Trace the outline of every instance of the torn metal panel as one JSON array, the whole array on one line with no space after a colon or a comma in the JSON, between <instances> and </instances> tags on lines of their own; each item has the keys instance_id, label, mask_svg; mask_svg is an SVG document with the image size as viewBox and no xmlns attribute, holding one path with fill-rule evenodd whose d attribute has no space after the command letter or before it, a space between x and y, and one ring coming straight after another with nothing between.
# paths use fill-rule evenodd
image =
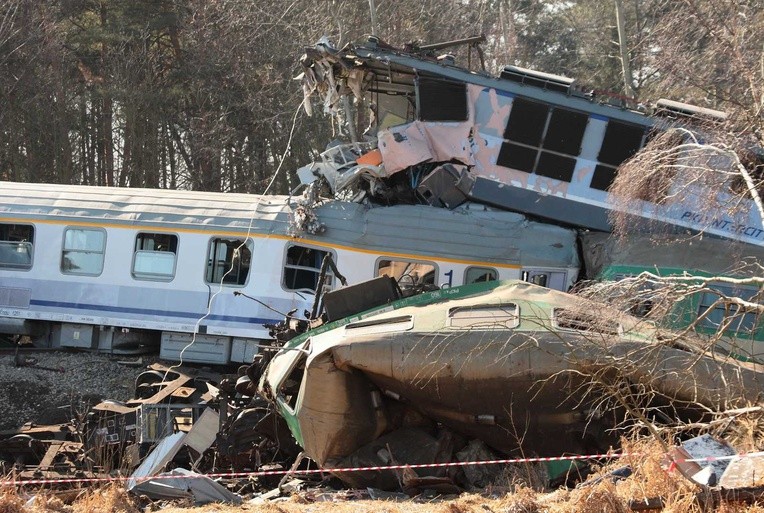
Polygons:
<instances>
[{"instance_id":1,"label":"torn metal panel","mask_svg":"<svg viewBox=\"0 0 764 513\"><path fill-rule=\"evenodd\" d=\"M669 455L679 471L687 478L697 483L708 486L713 486L717 484L730 463L729 457L737 454L736 450L726 442L719 440L707 433L682 442L681 447L675 447L671 448Z\"/></svg>"},{"instance_id":2,"label":"torn metal panel","mask_svg":"<svg viewBox=\"0 0 764 513\"><path fill-rule=\"evenodd\" d=\"M620 165L645 145L649 130L685 126L700 115L719 120L724 114L659 100L652 115L648 107L589 90L570 79L509 65L498 78L448 64L415 47L398 49L372 38L366 43L329 51L324 43L311 50L302 62L309 86L339 118L342 125L353 126L335 95L350 94L358 102L357 112L373 111L366 136L375 137L383 154L383 167L389 178L425 162L448 162L454 159L469 166L476 183L469 195L471 200L583 228L610 230L609 213L615 209L640 217L647 230L652 222L708 233L760 246L764 245L763 221L747 199L731 214L727 208L736 198L726 193L720 194L714 215L706 215L708 191L676 175L671 192L661 199L637 200L627 205L611 198L608 191ZM396 198L380 186L381 193L367 190L365 197L386 205ZM661 115L669 108L671 117Z\"/></svg>"},{"instance_id":3,"label":"torn metal panel","mask_svg":"<svg viewBox=\"0 0 764 513\"><path fill-rule=\"evenodd\" d=\"M442 207L453 209L467 201L469 192L472 187L474 180L466 166L448 163L436 168L427 175L420 183L417 190L424 200L432 206Z\"/></svg>"},{"instance_id":4,"label":"torn metal panel","mask_svg":"<svg viewBox=\"0 0 764 513\"><path fill-rule=\"evenodd\" d=\"M126 484L126 489L131 490L137 486L147 478L156 475L173 459L182 446L187 433L178 432L168 436L161 440L151 452L146 457L137 469L133 473L128 480Z\"/></svg>"},{"instance_id":5,"label":"torn metal panel","mask_svg":"<svg viewBox=\"0 0 764 513\"><path fill-rule=\"evenodd\" d=\"M719 481L719 486L725 489L748 488L759 488L764 487L764 457L760 455L743 455L745 456L730 461Z\"/></svg>"},{"instance_id":6,"label":"torn metal panel","mask_svg":"<svg viewBox=\"0 0 764 513\"><path fill-rule=\"evenodd\" d=\"M387 176L424 162L432 161L434 156L423 130L422 123L415 122L410 124L393 127L378 134L378 142Z\"/></svg>"},{"instance_id":7,"label":"torn metal panel","mask_svg":"<svg viewBox=\"0 0 764 513\"><path fill-rule=\"evenodd\" d=\"M717 275L753 276L757 270L753 267L746 269L741 266L741 262L764 262L764 250L754 245L730 245L729 241L711 238L693 238L689 240L676 240L677 237L633 234L626 238L618 238L606 233L581 233L582 250L585 267L591 276L607 279L612 279L615 274L631 274L647 270L661 274L694 273Z\"/></svg>"},{"instance_id":8,"label":"torn metal panel","mask_svg":"<svg viewBox=\"0 0 764 513\"><path fill-rule=\"evenodd\" d=\"M396 308L396 303L406 304L414 297L338 322L298 338L275 357L262 378L260 392L274 401L307 454L322 466L340 465L389 432L412 425L425 427L435 422L467 438L480 440L504 454L533 451L541 455L600 450L615 442L608 437L608 428L618 422L618 411L591 413L602 397L588 386L591 374L612 372L655 391L657 397L683 408L683 418L701 415L704 409L693 410L694 403L716 408L756 399L764 390L764 376L753 367L707 354L689 338L684 349L663 345L655 329L634 318L577 297L520 282L509 283L466 286L424 294L419 305Z\"/></svg>"},{"instance_id":9,"label":"torn metal panel","mask_svg":"<svg viewBox=\"0 0 764 513\"><path fill-rule=\"evenodd\" d=\"M172 499L194 497L194 503L198 505L216 502L237 505L241 504L242 500L240 496L231 492L220 484L205 476L182 468L177 468L173 470L156 476L160 479L144 481L128 489L133 492L143 494L155 500Z\"/></svg>"},{"instance_id":10,"label":"torn metal panel","mask_svg":"<svg viewBox=\"0 0 764 513\"><path fill-rule=\"evenodd\" d=\"M193 426L186 436L185 444L194 449L197 453L202 454L214 443L218 430L220 421L220 417L214 410L207 408L198 419L194 422Z\"/></svg>"}]
</instances>

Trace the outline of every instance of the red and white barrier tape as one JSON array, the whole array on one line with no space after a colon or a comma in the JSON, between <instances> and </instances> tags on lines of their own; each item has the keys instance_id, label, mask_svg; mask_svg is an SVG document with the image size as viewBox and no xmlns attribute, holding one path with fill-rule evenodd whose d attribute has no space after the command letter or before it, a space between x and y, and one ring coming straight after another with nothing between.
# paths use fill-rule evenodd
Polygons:
<instances>
[{"instance_id":1,"label":"red and white barrier tape","mask_svg":"<svg viewBox=\"0 0 764 513\"><path fill-rule=\"evenodd\" d=\"M630 455L625 453L604 453L606 454L579 455L486 460L480 461L409 464L382 466L287 470L275 470L244 472L210 473L186 476L176 475L164 475L134 478L128 476L81 478L41 479L21 480L6 479L0 481L0 486L19 485L123 482L133 479L137 482L143 482L164 479L223 478L241 478L286 475L298 475L322 473L340 473L399 470L407 468L413 469L424 468L439 468L504 464L528 463L589 460L622 458ZM701 458L679 459L672 460L671 465L672 469L677 463L693 462L697 463L739 459L764 456L764 452L753 452L729 456L713 456Z\"/></svg>"},{"instance_id":2,"label":"red and white barrier tape","mask_svg":"<svg viewBox=\"0 0 764 513\"><path fill-rule=\"evenodd\" d=\"M312 469L286 470L276 470L245 472L211 473L188 476L168 475L134 478L128 476L108 477L16 480L0 480L0 486L11 485L22 485L84 483L122 482L133 479L137 482L142 482L160 479L221 478L239 478L284 475L288 474L292 475L326 473L340 473L374 471L398 470L408 468L414 469L421 468L444 468L449 467L541 462L566 461L597 459L613 459L625 456L620 453L610 453L606 454L562 456L487 460L480 461L408 464L383 466Z\"/></svg>"}]
</instances>

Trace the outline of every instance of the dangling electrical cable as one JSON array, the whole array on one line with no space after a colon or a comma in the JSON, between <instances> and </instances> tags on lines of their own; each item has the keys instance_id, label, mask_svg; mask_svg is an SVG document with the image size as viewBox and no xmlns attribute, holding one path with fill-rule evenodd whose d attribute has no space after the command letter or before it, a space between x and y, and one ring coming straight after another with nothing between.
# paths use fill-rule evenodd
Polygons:
<instances>
[{"instance_id":1,"label":"dangling electrical cable","mask_svg":"<svg viewBox=\"0 0 764 513\"><path fill-rule=\"evenodd\" d=\"M196 321L191 341L181 350L178 363L168 368L162 381L166 380L167 376L171 369L179 367L183 365L183 356L186 350L194 345L201 324L205 319L211 315L213 304L217 296L223 292L223 284L225 279L234 269L234 264L240 257L240 252L252 238L251 235L255 216L262 200L268 193L278 177L285 160L286 156L290 149L296 125L297 118L302 108L303 102L301 102L295 111L287 143L279 164L264 191L258 196L257 200L253 206L249 222L245 239L238 247L234 249L234 253L231 259L231 267L221 276L217 291L209 298L206 313ZM270 234L266 234L265 238L268 238Z\"/></svg>"}]
</instances>

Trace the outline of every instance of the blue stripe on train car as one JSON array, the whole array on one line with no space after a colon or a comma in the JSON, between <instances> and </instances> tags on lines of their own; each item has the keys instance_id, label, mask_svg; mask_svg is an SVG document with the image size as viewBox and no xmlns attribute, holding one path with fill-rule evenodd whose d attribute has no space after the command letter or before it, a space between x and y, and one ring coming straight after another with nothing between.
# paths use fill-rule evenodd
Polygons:
<instances>
[{"instance_id":1,"label":"blue stripe on train car","mask_svg":"<svg viewBox=\"0 0 764 513\"><path fill-rule=\"evenodd\" d=\"M198 319L205 315L202 313L194 312L166 311L129 307L121 307L113 306L41 300L34 299L29 302L32 305L59 308L66 308L78 310L91 310L107 312L147 315L169 317ZM256 318L209 314L205 319L212 320L257 324L275 323L280 321L280 319Z\"/></svg>"}]
</instances>

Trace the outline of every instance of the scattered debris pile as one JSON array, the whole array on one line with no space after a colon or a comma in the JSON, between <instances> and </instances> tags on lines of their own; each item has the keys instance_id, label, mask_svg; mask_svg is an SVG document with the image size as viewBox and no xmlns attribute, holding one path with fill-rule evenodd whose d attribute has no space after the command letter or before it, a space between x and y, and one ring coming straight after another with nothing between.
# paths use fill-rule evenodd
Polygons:
<instances>
[{"instance_id":1,"label":"scattered debris pile","mask_svg":"<svg viewBox=\"0 0 764 513\"><path fill-rule=\"evenodd\" d=\"M544 483L538 467L526 464L497 466L496 476L486 487L467 493L453 486L445 487L434 480L417 488L406 488L412 481L405 468L400 472L401 490L385 492L375 488L338 489L327 482L294 478L266 493L245 493L242 498L226 489L227 480L217 482L180 468L167 473L128 494L123 486L98 487L89 491L22 488L18 490L8 487L0 488L0 509L6 511L67 512L67 504L74 511L121 511L135 513L169 505L186 506L207 502L223 502L231 505L230 511L241 511L241 503L253 508L268 502L277 502L279 512L334 511L344 503L356 511L378 511L380 500L385 501L385 511L432 513L442 511L476 512L493 511L545 511L551 513L579 511L724 511L730 513L759 512L757 504L764 496L764 487L760 476L764 459L760 453L740 454L722 439L704 434L667 449L655 439L626 443L624 456L603 462L587 480L569 488L551 489ZM719 481L714 485L707 484L714 476ZM225 506L218 506L218 511L229 511Z\"/></svg>"},{"instance_id":2,"label":"scattered debris pile","mask_svg":"<svg viewBox=\"0 0 764 513\"><path fill-rule=\"evenodd\" d=\"M230 489L203 475L210 473L246 473L264 469L279 470L288 469L299 451L282 420L267 408L264 401L252 396L253 389L243 367L238 374L230 375L189 367L169 367L155 362L142 371L129 366L134 397L125 401L104 400L85 410L68 422L44 425L30 422L21 427L0 433L0 473L16 484L64 489L112 480L126 483L127 490L159 500L186 499L199 503L240 501L239 496ZM266 479L261 482L246 478L226 480L227 485L236 490L268 490L274 483ZM77 354L82 360L89 361L91 354ZM72 477L80 482L68 482Z\"/></svg>"}]
</instances>

